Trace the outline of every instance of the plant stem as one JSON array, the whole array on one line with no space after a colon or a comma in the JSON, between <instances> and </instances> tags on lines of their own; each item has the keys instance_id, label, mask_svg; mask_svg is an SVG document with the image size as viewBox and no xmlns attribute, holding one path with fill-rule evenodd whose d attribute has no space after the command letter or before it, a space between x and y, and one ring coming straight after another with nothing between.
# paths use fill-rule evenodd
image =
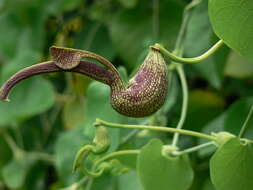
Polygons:
<instances>
[{"instance_id":1,"label":"plant stem","mask_svg":"<svg viewBox=\"0 0 253 190\"><path fill-rule=\"evenodd\" d=\"M87 185L85 189L86 190L90 190L93 184L94 180L93 178L89 178Z\"/></svg>"},{"instance_id":2,"label":"plant stem","mask_svg":"<svg viewBox=\"0 0 253 190\"><path fill-rule=\"evenodd\" d=\"M102 168L98 171L97 172L88 170L86 167L80 167L80 168L84 175L86 175L90 177L100 177L103 173L105 170L105 168Z\"/></svg>"},{"instance_id":3,"label":"plant stem","mask_svg":"<svg viewBox=\"0 0 253 190\"><path fill-rule=\"evenodd\" d=\"M188 64L191 63L197 63L202 61L206 59L218 50L224 43L222 40L220 40L215 44L207 51L201 55L193 58L186 58L180 57L176 55L171 52L170 52L166 49L160 44L156 44L153 46L152 47L161 51L161 53L168 57L173 61L174 61L178 63Z\"/></svg>"},{"instance_id":4,"label":"plant stem","mask_svg":"<svg viewBox=\"0 0 253 190\"><path fill-rule=\"evenodd\" d=\"M180 79L182 90L182 97L183 97L181 113L180 119L176 128L177 129L182 129L184 123L186 118L187 113L188 101L188 88L186 79L182 65L178 65L176 68ZM179 133L175 133L173 138L172 145L172 146L176 146L179 138Z\"/></svg>"},{"instance_id":5,"label":"plant stem","mask_svg":"<svg viewBox=\"0 0 253 190\"><path fill-rule=\"evenodd\" d=\"M182 151L178 151L173 153L173 155L177 156L181 156L181 155L190 153L195 152L201 149L211 145L216 145L212 142L208 142L200 145L198 145L194 147L192 147L188 149L186 149Z\"/></svg>"},{"instance_id":6,"label":"plant stem","mask_svg":"<svg viewBox=\"0 0 253 190\"><path fill-rule=\"evenodd\" d=\"M73 184L68 187L61 189L59 190L77 190L78 188L89 180L89 179L87 176L85 177L78 182Z\"/></svg>"},{"instance_id":7,"label":"plant stem","mask_svg":"<svg viewBox=\"0 0 253 190\"><path fill-rule=\"evenodd\" d=\"M248 124L249 121L252 116L253 110L253 106L252 104L249 112L246 118L246 120L245 120L243 125L238 136L238 138L241 138L244 134L247 128Z\"/></svg>"},{"instance_id":8,"label":"plant stem","mask_svg":"<svg viewBox=\"0 0 253 190\"><path fill-rule=\"evenodd\" d=\"M134 130L133 130L126 135L122 140L120 144L120 145L124 145L125 144L133 137L138 133L138 130L136 129Z\"/></svg>"},{"instance_id":9,"label":"plant stem","mask_svg":"<svg viewBox=\"0 0 253 190\"><path fill-rule=\"evenodd\" d=\"M14 134L16 138L13 139L16 139L17 143L16 143L22 150L24 147L24 143L22 135L20 128L17 124L12 125L11 127L13 130Z\"/></svg>"},{"instance_id":10,"label":"plant stem","mask_svg":"<svg viewBox=\"0 0 253 190\"><path fill-rule=\"evenodd\" d=\"M100 163L106 160L110 159L114 157L125 155L133 154L137 154L141 151L139 150L123 150L121 151L113 152L95 161L94 167L95 166L96 166Z\"/></svg>"},{"instance_id":11,"label":"plant stem","mask_svg":"<svg viewBox=\"0 0 253 190\"><path fill-rule=\"evenodd\" d=\"M15 158L17 158L21 157L24 153L24 151L18 147L16 143L13 139L7 132L3 130L2 133L3 136L6 142L9 146Z\"/></svg>"},{"instance_id":12,"label":"plant stem","mask_svg":"<svg viewBox=\"0 0 253 190\"><path fill-rule=\"evenodd\" d=\"M89 177L85 177L77 183L76 184L76 189L78 189L78 188L89 180Z\"/></svg>"},{"instance_id":13,"label":"plant stem","mask_svg":"<svg viewBox=\"0 0 253 190\"><path fill-rule=\"evenodd\" d=\"M209 135L198 132L187 130L172 128L167 127L153 126L135 125L130 125L120 124L108 122L102 120L97 118L96 121L96 125L102 125L106 127L122 128L137 129L144 129L157 131L173 133L178 133L186 135L194 136L196 137L203 138L213 141L217 140L216 139L216 137Z\"/></svg>"},{"instance_id":14,"label":"plant stem","mask_svg":"<svg viewBox=\"0 0 253 190\"><path fill-rule=\"evenodd\" d=\"M192 0L192 2L188 4L185 8L185 11L188 11L193 8L200 4L202 1L203 0Z\"/></svg>"},{"instance_id":15,"label":"plant stem","mask_svg":"<svg viewBox=\"0 0 253 190\"><path fill-rule=\"evenodd\" d=\"M192 0L190 4L187 5L184 11L183 21L180 30L179 35L178 35L176 43L174 52L172 54L176 56L182 56L183 54L183 41L184 41L187 29L187 27L189 23L192 12L192 8L193 8L199 4L202 0ZM182 108L180 118L178 124L176 128L178 129L182 129L184 123L186 118L188 103L188 88L186 79L184 71L183 66L176 63L173 63L172 66L176 66L173 68L176 68L180 79L182 90L183 100L182 104ZM172 146L176 147L179 137L179 133L175 133L173 138L172 145Z\"/></svg>"},{"instance_id":16,"label":"plant stem","mask_svg":"<svg viewBox=\"0 0 253 190\"><path fill-rule=\"evenodd\" d=\"M6 142L9 146L13 153L15 158L19 158L21 156L25 154L28 154L32 157L39 160L43 160L48 162L54 164L54 157L46 153L40 152L27 152L17 146L17 145L11 136L5 131L2 132L4 138Z\"/></svg>"},{"instance_id":17,"label":"plant stem","mask_svg":"<svg viewBox=\"0 0 253 190\"><path fill-rule=\"evenodd\" d=\"M52 164L55 164L54 160L55 161L53 156L49 154L41 152L28 152L29 155L34 158L38 160L42 160L48 162Z\"/></svg>"}]
</instances>

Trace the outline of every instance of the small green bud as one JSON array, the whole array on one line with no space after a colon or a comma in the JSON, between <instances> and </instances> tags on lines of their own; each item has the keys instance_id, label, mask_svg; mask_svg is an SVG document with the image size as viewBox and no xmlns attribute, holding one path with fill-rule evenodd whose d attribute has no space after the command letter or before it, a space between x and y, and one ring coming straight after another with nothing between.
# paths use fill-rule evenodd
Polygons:
<instances>
[{"instance_id":1,"label":"small green bud","mask_svg":"<svg viewBox=\"0 0 253 190\"><path fill-rule=\"evenodd\" d=\"M96 128L96 134L94 139L93 142L95 145L93 151L94 153L98 154L103 153L107 151L110 145L110 140L107 128L106 128L103 126L95 126Z\"/></svg>"}]
</instances>

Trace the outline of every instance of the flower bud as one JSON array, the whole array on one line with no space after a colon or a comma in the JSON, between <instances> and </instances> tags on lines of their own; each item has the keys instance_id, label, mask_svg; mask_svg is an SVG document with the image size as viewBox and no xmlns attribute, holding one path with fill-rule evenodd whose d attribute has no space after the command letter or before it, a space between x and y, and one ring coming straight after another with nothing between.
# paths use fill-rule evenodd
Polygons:
<instances>
[{"instance_id":1,"label":"flower bud","mask_svg":"<svg viewBox=\"0 0 253 190\"><path fill-rule=\"evenodd\" d=\"M93 152L97 154L99 154L107 151L110 145L110 140L107 128L106 128L103 126L95 126L96 128L96 134L94 139L93 142L95 145L93 149Z\"/></svg>"}]
</instances>

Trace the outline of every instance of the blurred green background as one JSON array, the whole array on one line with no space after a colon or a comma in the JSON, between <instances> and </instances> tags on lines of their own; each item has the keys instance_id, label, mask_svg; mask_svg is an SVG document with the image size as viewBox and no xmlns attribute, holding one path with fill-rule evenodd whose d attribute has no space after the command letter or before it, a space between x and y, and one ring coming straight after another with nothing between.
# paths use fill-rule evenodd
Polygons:
<instances>
[{"instance_id":1,"label":"blurred green background","mask_svg":"<svg viewBox=\"0 0 253 190\"><path fill-rule=\"evenodd\" d=\"M34 77L19 84L12 91L9 103L0 103L0 190L42 190L46 189L54 190L68 187L82 179L83 174L71 172L74 156L81 146L91 141L94 135L93 123L97 117L114 122L134 124L148 124L175 127L179 119L182 99L180 85L176 73L173 72L170 90L166 103L157 113L150 117L139 119L129 118L116 113L109 104L109 88L84 76L70 73L56 73ZM13 74L23 68L43 61L50 60L49 49L51 45L70 47L92 51L110 60L118 69L124 79L128 80L141 63L147 54L149 46L157 42L162 43L169 51L173 49L182 20L183 9L190 1L186 0L48 0L0 0L0 78L1 84ZM184 128L192 130L208 132L224 130L237 134L253 102L253 64L224 46L216 53L201 63L185 66L190 95L188 115ZM199 55L210 48L218 40L213 32L208 18L207 7L207 0L203 2L195 8L191 16L184 44L184 57L191 57ZM97 179L91 180L89 190L143 190L136 176L134 158L128 158L125 165L131 168L129 173L116 177L108 173ZM110 129L112 143L109 151L124 149L137 149L146 144L150 138L158 137L168 143L171 139L171 135L166 135L154 132ZM209 177L208 161L213 149L205 149L191 155L195 176L191 190L213 190ZM181 136L180 141L180 147L187 148L202 142L190 137ZM252 128L246 132L246 137L252 138ZM85 184L75 189L87 189Z\"/></svg>"}]
</instances>

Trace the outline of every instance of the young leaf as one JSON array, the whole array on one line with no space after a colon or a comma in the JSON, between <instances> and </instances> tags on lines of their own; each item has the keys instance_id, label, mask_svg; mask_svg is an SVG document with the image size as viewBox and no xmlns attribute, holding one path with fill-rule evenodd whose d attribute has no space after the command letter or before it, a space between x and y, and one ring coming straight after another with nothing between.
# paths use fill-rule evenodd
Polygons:
<instances>
[{"instance_id":1,"label":"young leaf","mask_svg":"<svg viewBox=\"0 0 253 190\"><path fill-rule=\"evenodd\" d=\"M253 148L252 144L246 143L241 143L237 138L233 138L223 145L212 157L210 163L210 167L211 179L217 190L249 190L253 185Z\"/></svg>"},{"instance_id":2,"label":"young leaf","mask_svg":"<svg viewBox=\"0 0 253 190\"><path fill-rule=\"evenodd\" d=\"M252 61L253 59L253 40L252 36L253 28L253 15L252 11L253 7L253 0L246 0L242 1L236 0L209 0L209 14L212 26L215 32L218 36L220 38L229 46L233 49L237 51L242 55Z\"/></svg>"},{"instance_id":3,"label":"young leaf","mask_svg":"<svg viewBox=\"0 0 253 190\"><path fill-rule=\"evenodd\" d=\"M156 189L163 190L187 190L190 186L192 182L193 178L193 172L191 167L190 162L187 156L177 157L166 157L162 155L162 149L163 143L157 139L153 139L143 148L138 156L137 166L137 170L139 175L140 180L145 190L158 190Z\"/></svg>"}]
</instances>

